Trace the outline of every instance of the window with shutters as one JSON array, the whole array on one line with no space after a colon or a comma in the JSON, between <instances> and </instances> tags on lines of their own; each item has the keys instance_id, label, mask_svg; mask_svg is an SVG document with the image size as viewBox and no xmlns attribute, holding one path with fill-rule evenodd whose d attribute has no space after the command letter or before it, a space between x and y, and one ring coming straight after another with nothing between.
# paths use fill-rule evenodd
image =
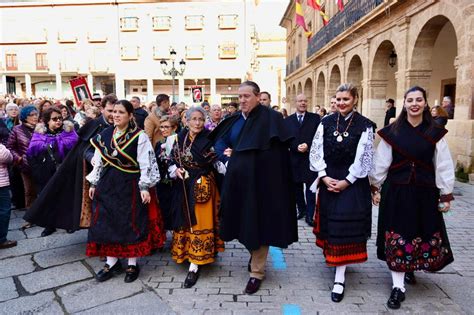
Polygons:
<instances>
[{"instance_id":1,"label":"window with shutters","mask_svg":"<svg viewBox=\"0 0 474 315\"><path fill-rule=\"evenodd\" d=\"M185 17L185 26L186 30L202 30L204 25L204 16L202 15L189 15Z\"/></svg>"},{"instance_id":2,"label":"window with shutters","mask_svg":"<svg viewBox=\"0 0 474 315\"><path fill-rule=\"evenodd\" d=\"M14 53L7 53L6 56L6 70L14 71L18 70L17 55Z\"/></svg>"},{"instance_id":3,"label":"window with shutters","mask_svg":"<svg viewBox=\"0 0 474 315\"><path fill-rule=\"evenodd\" d=\"M167 31L171 29L171 17L169 16L154 16L152 19L153 30L156 31Z\"/></svg>"},{"instance_id":4,"label":"window with shutters","mask_svg":"<svg viewBox=\"0 0 474 315\"><path fill-rule=\"evenodd\" d=\"M36 69L39 70L48 70L47 54L45 53L36 53Z\"/></svg>"},{"instance_id":5,"label":"window with shutters","mask_svg":"<svg viewBox=\"0 0 474 315\"><path fill-rule=\"evenodd\" d=\"M234 14L227 14L225 15L220 15L218 16L219 22L219 29L236 29L237 27L238 15Z\"/></svg>"}]
</instances>

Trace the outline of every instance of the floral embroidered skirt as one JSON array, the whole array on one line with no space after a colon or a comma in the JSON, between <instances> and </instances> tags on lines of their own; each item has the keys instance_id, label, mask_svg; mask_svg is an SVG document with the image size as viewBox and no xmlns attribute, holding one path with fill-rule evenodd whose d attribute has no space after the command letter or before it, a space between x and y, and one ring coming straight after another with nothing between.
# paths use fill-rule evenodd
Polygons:
<instances>
[{"instance_id":1,"label":"floral embroidered skirt","mask_svg":"<svg viewBox=\"0 0 474 315\"><path fill-rule=\"evenodd\" d=\"M124 258L143 257L151 254L152 250L162 248L166 239L163 227L163 223L160 210L158 205L158 201L156 197L156 193L153 187L150 191L151 200L148 206L149 213L148 228L148 235L143 241L133 244L102 244L95 242L88 242L86 249L86 256L106 256Z\"/></svg>"},{"instance_id":2,"label":"floral embroidered skirt","mask_svg":"<svg viewBox=\"0 0 474 315\"><path fill-rule=\"evenodd\" d=\"M407 272L418 270L439 271L454 260L450 246L442 213L438 209L439 192L437 188L418 186L413 184L403 185L386 183L382 188L382 198L379 210L379 216L377 242L377 255L379 259L386 261L389 268L394 271Z\"/></svg>"},{"instance_id":3,"label":"floral embroidered skirt","mask_svg":"<svg viewBox=\"0 0 474 315\"><path fill-rule=\"evenodd\" d=\"M224 242L218 237L218 222L217 213L220 201L220 197L216 187L214 181L209 182L213 187L211 195L207 201L202 203L195 202L195 212L197 224L192 227L192 231L187 228L176 230L173 233L171 252L173 260L179 263L187 261L199 265L203 265L211 263L215 261L216 252L224 252Z\"/></svg>"},{"instance_id":4,"label":"floral embroidered skirt","mask_svg":"<svg viewBox=\"0 0 474 315\"><path fill-rule=\"evenodd\" d=\"M315 213L315 219L313 232L316 237L316 245L322 249L326 262L327 266L340 266L350 264L365 262L368 258L366 245L371 233L371 204L370 187L367 178L358 180L343 191L339 193L329 192L324 184L320 184Z\"/></svg>"}]
</instances>

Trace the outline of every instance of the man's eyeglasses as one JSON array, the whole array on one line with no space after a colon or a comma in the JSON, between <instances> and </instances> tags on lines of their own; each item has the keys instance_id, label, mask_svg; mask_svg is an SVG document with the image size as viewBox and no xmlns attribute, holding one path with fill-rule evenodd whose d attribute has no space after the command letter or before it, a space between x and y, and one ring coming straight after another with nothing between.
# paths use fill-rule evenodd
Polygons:
<instances>
[{"instance_id":1,"label":"man's eyeglasses","mask_svg":"<svg viewBox=\"0 0 474 315\"><path fill-rule=\"evenodd\" d=\"M160 126L160 129L169 129L172 127L170 126Z\"/></svg>"},{"instance_id":2,"label":"man's eyeglasses","mask_svg":"<svg viewBox=\"0 0 474 315\"><path fill-rule=\"evenodd\" d=\"M55 122L59 121L63 121L63 118L61 117L52 117L51 120Z\"/></svg>"}]
</instances>

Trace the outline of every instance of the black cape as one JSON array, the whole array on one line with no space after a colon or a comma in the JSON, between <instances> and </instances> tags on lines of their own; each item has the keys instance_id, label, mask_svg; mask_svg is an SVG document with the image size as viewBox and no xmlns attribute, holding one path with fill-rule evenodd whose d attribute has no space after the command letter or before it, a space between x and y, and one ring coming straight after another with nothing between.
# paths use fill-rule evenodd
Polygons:
<instances>
[{"instance_id":1,"label":"black cape","mask_svg":"<svg viewBox=\"0 0 474 315\"><path fill-rule=\"evenodd\" d=\"M221 238L225 241L237 239L249 250L255 250L264 245L275 246L283 248L298 240L297 223L295 212L295 202L290 165L289 146L292 136L285 126L283 119L280 113L258 104L250 113L240 133L239 139L228 162L227 169L222 188L220 212ZM233 115L225 120L208 136L213 141L227 134L241 115Z\"/></svg>"},{"instance_id":2,"label":"black cape","mask_svg":"<svg viewBox=\"0 0 474 315\"><path fill-rule=\"evenodd\" d=\"M84 125L78 132L79 139L76 145L68 154L59 168L43 189L35 201L25 214L24 219L29 222L44 227L59 228L69 230L79 230L79 226L82 208L83 184L83 177L92 169L89 164L88 169L84 169L84 157L85 152L91 147L89 140L108 126L103 117L101 115L99 118L92 120Z\"/></svg>"}]
</instances>

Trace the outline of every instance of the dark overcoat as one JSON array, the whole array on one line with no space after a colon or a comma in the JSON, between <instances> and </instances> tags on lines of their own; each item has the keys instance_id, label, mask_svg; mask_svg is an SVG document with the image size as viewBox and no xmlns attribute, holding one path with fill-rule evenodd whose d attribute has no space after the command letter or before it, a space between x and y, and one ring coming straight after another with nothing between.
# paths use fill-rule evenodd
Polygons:
<instances>
[{"instance_id":1,"label":"dark overcoat","mask_svg":"<svg viewBox=\"0 0 474 315\"><path fill-rule=\"evenodd\" d=\"M293 180L298 183L305 183L310 186L317 178L317 173L310 170L309 165L309 154L311 149L312 141L320 122L320 118L317 114L306 112L301 126L298 121L296 112L284 120L284 121L290 133L294 137L290 144L290 157L292 169ZM298 151L298 144L306 143L308 146L308 150L303 153Z\"/></svg>"},{"instance_id":2,"label":"dark overcoat","mask_svg":"<svg viewBox=\"0 0 474 315\"><path fill-rule=\"evenodd\" d=\"M294 211L295 202L290 168L289 145L292 137L285 125L281 114L258 104L249 114L240 132L238 139L232 147L233 151L227 165L227 169L222 188L220 212L221 238L225 241L237 239L249 250L255 250L264 245L274 246L285 248L298 239L296 217ZM230 117L223 121L208 137L214 141L229 134L234 124L240 119L240 113Z\"/></svg>"}]
</instances>

